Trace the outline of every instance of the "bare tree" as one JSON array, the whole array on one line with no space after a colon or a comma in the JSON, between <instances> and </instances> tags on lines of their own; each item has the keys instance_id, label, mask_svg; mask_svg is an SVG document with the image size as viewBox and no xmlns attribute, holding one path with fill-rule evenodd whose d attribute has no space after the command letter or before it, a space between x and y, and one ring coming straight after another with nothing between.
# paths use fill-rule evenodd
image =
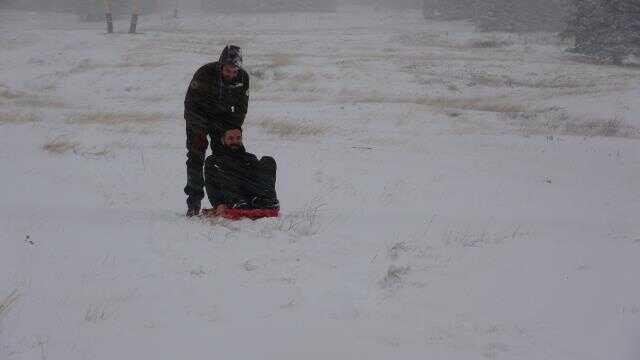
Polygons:
<instances>
[{"instance_id":1,"label":"bare tree","mask_svg":"<svg viewBox=\"0 0 640 360\"><path fill-rule=\"evenodd\" d=\"M621 62L623 58L629 55L640 56L640 0L572 0L570 12L568 16L567 26L562 35L566 37L574 37L575 44L574 52L604 57L612 60L617 63Z\"/></svg>"},{"instance_id":2,"label":"bare tree","mask_svg":"<svg viewBox=\"0 0 640 360\"><path fill-rule=\"evenodd\" d=\"M107 33L113 33L113 24L112 5L111 0L104 0L105 16L105 18L107 26Z\"/></svg>"},{"instance_id":3,"label":"bare tree","mask_svg":"<svg viewBox=\"0 0 640 360\"><path fill-rule=\"evenodd\" d=\"M476 12L474 21L479 30L484 31L502 31L517 32L540 31L560 31L563 26L563 16L567 11L567 0L478 0L476 3Z\"/></svg>"},{"instance_id":4,"label":"bare tree","mask_svg":"<svg viewBox=\"0 0 640 360\"><path fill-rule=\"evenodd\" d=\"M138 19L140 9L140 5L139 0L132 0L132 11L129 34L130 33L136 33L136 30Z\"/></svg>"}]
</instances>

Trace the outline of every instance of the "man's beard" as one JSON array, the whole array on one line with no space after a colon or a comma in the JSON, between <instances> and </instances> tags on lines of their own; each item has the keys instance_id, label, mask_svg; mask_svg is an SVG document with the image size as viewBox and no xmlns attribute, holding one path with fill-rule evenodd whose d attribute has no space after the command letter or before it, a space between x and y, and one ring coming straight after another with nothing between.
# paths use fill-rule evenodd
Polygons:
<instances>
[{"instance_id":1,"label":"man's beard","mask_svg":"<svg viewBox=\"0 0 640 360\"><path fill-rule=\"evenodd\" d=\"M230 150L235 152L240 151L242 146L241 145L233 144L228 146Z\"/></svg>"}]
</instances>

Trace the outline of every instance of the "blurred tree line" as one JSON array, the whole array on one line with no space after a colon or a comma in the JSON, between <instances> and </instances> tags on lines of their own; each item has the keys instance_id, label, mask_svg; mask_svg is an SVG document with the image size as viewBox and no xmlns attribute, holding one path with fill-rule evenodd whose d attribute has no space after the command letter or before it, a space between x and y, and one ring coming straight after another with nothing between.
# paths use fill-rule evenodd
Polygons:
<instances>
[{"instance_id":1,"label":"blurred tree line","mask_svg":"<svg viewBox=\"0 0 640 360\"><path fill-rule=\"evenodd\" d=\"M336 11L338 4L338 0L199 0L199 5L202 10L216 12L248 12L307 11ZM0 6L26 10L73 12L85 16L90 20L100 20L104 14L104 0L0 0ZM140 8L141 14L152 12L162 4L169 3L177 5L181 1L155 0L140 0ZM114 16L130 14L132 0L112 0L112 11ZM188 2L197 2L191 0Z\"/></svg>"},{"instance_id":2,"label":"blurred tree line","mask_svg":"<svg viewBox=\"0 0 640 360\"><path fill-rule=\"evenodd\" d=\"M423 0L423 14L426 19L434 19L453 20L470 19L480 31L496 31L519 32L548 31L560 33L562 37L575 39L575 46L572 50L579 53L609 57L618 62L627 55L640 55L640 0Z\"/></svg>"},{"instance_id":3,"label":"blurred tree line","mask_svg":"<svg viewBox=\"0 0 640 360\"><path fill-rule=\"evenodd\" d=\"M573 37L575 41L575 47L573 51L580 53L598 55L611 58L616 62L620 62L622 58L628 55L640 56L640 0L571 0L571 6L567 18L566 26L561 35L565 37Z\"/></svg>"},{"instance_id":4,"label":"blurred tree line","mask_svg":"<svg viewBox=\"0 0 640 360\"><path fill-rule=\"evenodd\" d=\"M104 18L104 8L105 10L104 0L0 0L0 5L6 7L25 10L48 11L65 12L78 14L86 20L95 21L102 21ZM111 0L112 8L112 12L114 16L130 15L132 8L132 0ZM152 12L158 7L158 0L140 0L140 14L146 14Z\"/></svg>"}]
</instances>

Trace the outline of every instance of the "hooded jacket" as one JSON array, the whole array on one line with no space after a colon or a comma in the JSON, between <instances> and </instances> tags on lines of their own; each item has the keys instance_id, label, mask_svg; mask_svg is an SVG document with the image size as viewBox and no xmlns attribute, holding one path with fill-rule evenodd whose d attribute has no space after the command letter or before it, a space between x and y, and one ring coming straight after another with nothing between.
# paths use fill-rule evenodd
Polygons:
<instances>
[{"instance_id":1,"label":"hooded jacket","mask_svg":"<svg viewBox=\"0 0 640 360\"><path fill-rule=\"evenodd\" d=\"M225 146L214 156L209 157L207 160L208 165L205 171L210 174L208 178L216 179L207 185L207 190L210 201L214 209L220 204L225 203L229 205L236 200L238 200L237 196L242 194L228 191L227 184L233 183L232 189L240 190L243 186L240 184L255 180L256 170L259 162L257 158L254 154L247 152L243 145L236 152ZM212 167L216 168L216 175L211 175Z\"/></svg>"},{"instance_id":2,"label":"hooded jacket","mask_svg":"<svg viewBox=\"0 0 640 360\"><path fill-rule=\"evenodd\" d=\"M185 119L196 122L196 124L204 128L212 128L222 132L229 128L242 126L248 109L249 89L249 74L243 69L239 67L237 76L232 80L228 82L222 79L222 63L241 65L242 59L238 48L238 53L229 52L234 49L229 45L222 53L219 61L207 64L198 69L190 82L184 102L185 108Z\"/></svg>"}]
</instances>

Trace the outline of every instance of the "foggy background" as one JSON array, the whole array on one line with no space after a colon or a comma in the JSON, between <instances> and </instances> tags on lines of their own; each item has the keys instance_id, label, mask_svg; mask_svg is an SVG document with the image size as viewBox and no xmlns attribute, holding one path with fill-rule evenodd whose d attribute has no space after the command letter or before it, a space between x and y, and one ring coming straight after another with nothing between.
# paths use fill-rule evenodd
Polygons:
<instances>
[{"instance_id":1,"label":"foggy background","mask_svg":"<svg viewBox=\"0 0 640 360\"><path fill-rule=\"evenodd\" d=\"M183 13L190 13L204 11L208 13L261 12L337 12L341 7L353 5L369 7L375 10L390 9L415 9L422 12L425 21L440 20L466 20L472 22L478 31L535 32L540 31L557 33L562 39L575 39L575 46L569 49L581 53L603 57L618 63L627 55L638 55L640 47L640 0L433 0L140 0L140 14L144 15L156 12L171 13L176 17ZM77 14L81 19L88 21L100 21L104 19L104 0L0 0L0 7L27 10L65 12ZM118 19L131 13L131 0L112 0L112 14Z\"/></svg>"}]
</instances>

